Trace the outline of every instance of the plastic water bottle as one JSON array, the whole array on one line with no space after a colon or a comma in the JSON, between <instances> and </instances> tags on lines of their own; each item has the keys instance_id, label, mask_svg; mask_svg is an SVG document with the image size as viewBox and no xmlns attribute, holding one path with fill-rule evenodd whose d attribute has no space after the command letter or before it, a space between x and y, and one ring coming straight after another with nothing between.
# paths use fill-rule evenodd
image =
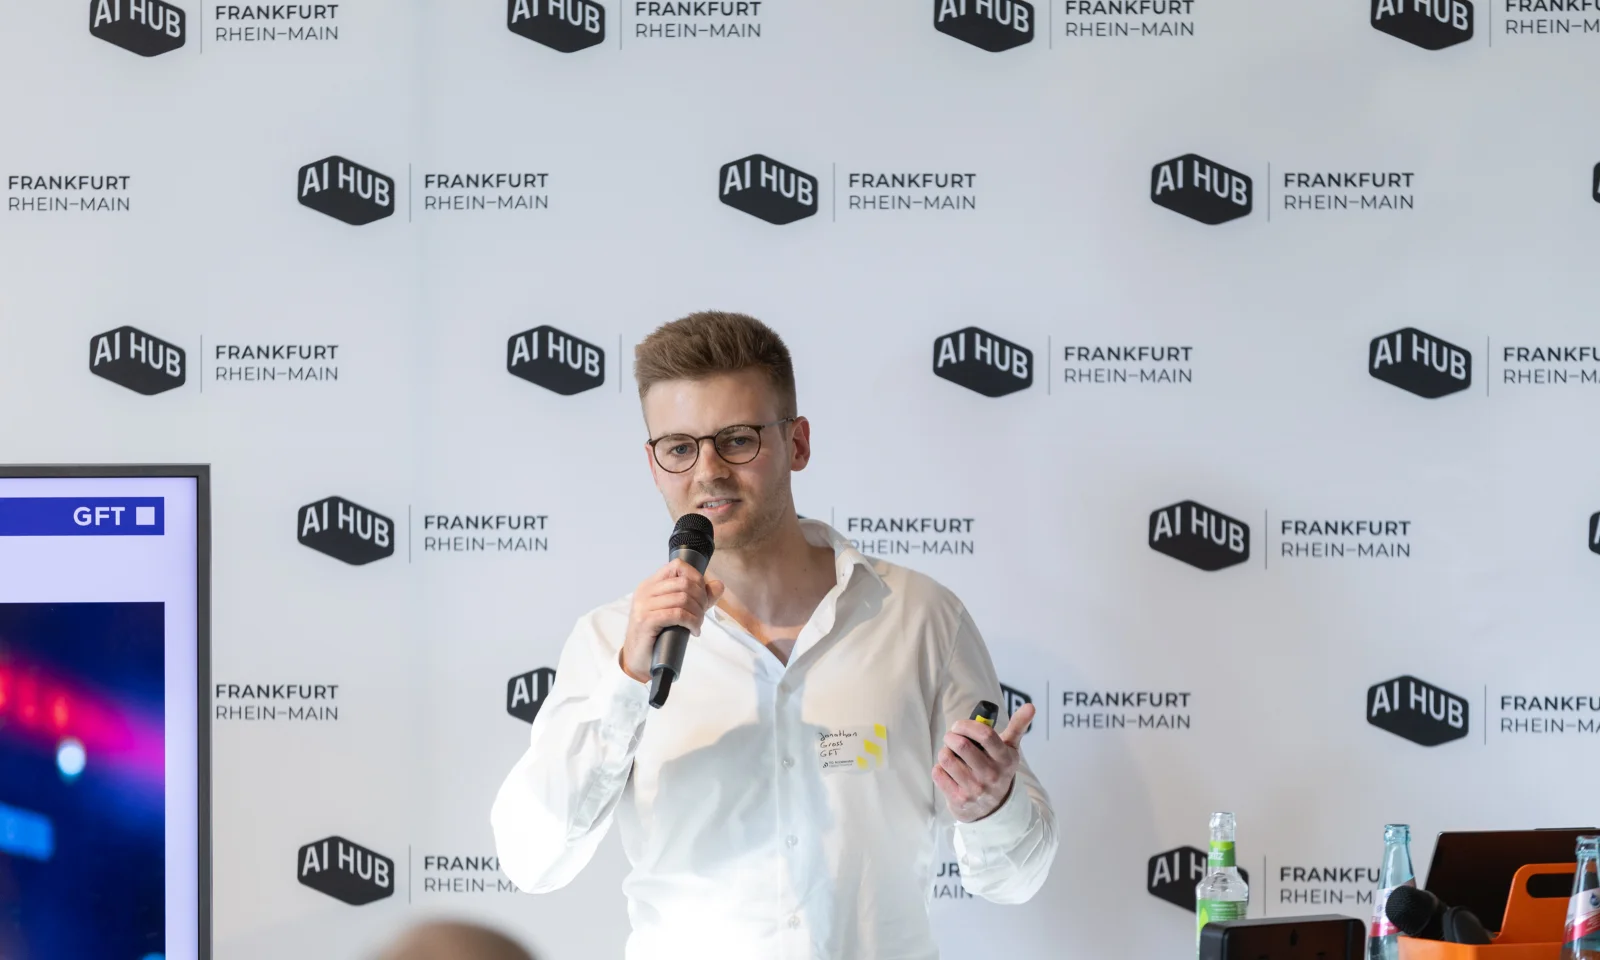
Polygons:
<instances>
[{"instance_id":1,"label":"plastic water bottle","mask_svg":"<svg viewBox=\"0 0 1600 960\"><path fill-rule=\"evenodd\" d=\"M1215 812L1210 821L1211 835L1207 871L1196 888L1197 925L1196 930L1197 948L1200 932L1207 923L1244 919L1247 913L1250 890L1235 864L1235 841L1236 827L1234 815L1229 812Z\"/></svg>"},{"instance_id":2,"label":"plastic water bottle","mask_svg":"<svg viewBox=\"0 0 1600 960\"><path fill-rule=\"evenodd\" d=\"M1386 906L1390 893L1402 886L1416 886L1409 846L1409 826L1404 824L1387 824L1384 829L1385 848L1376 892L1373 898L1373 909L1367 948L1368 960L1398 960L1399 954L1398 940L1399 930L1389 919L1386 913Z\"/></svg>"}]
</instances>

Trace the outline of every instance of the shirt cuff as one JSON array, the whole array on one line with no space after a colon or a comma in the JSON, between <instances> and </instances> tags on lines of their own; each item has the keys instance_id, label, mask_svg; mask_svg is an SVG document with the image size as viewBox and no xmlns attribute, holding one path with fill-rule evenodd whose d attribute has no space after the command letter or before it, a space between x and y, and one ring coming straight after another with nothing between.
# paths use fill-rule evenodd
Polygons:
<instances>
[{"instance_id":1,"label":"shirt cuff","mask_svg":"<svg viewBox=\"0 0 1600 960\"><path fill-rule=\"evenodd\" d=\"M1021 777L1017 776L1013 783L1010 795L995 811L980 820L967 822L956 821L955 830L968 849L994 848L1009 848L1028 831L1032 817L1031 796Z\"/></svg>"},{"instance_id":2,"label":"shirt cuff","mask_svg":"<svg viewBox=\"0 0 1600 960\"><path fill-rule=\"evenodd\" d=\"M632 740L645 720L649 709L649 685L635 680L623 671L620 663L613 657L611 668L605 671L596 690L596 702L602 710L602 726L605 733L614 739L626 742Z\"/></svg>"}]
</instances>

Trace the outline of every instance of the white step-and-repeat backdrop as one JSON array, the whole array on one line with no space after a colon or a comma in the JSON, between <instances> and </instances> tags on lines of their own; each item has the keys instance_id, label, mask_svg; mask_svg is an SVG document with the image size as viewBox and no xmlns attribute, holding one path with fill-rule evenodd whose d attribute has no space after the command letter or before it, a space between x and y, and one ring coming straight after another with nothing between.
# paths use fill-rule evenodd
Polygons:
<instances>
[{"instance_id":1,"label":"white step-and-repeat backdrop","mask_svg":"<svg viewBox=\"0 0 1600 960\"><path fill-rule=\"evenodd\" d=\"M360 956L414 918L467 914L516 931L549 958L619 955L627 929L616 841L565 891L523 897L498 872L487 815L496 786L519 753L571 622L656 567L670 523L647 477L630 351L653 326L702 307L752 312L788 337L817 448L796 500L877 554L933 574L964 598L987 636L1009 697L1041 708L1024 748L1054 799L1065 839L1049 883L1027 906L997 907L965 896L948 863L926 881L948 956L1183 957L1193 946L1192 891L1212 809L1234 810L1255 915L1369 911L1385 821L1412 823L1420 869L1440 828L1579 825L1596 819L1600 578L1599 125L1600 4L1587 0L750 0L739 2L363 0L319 4L9 0L1 29L0 456L11 462L211 462L215 486L215 939L224 960Z\"/></svg>"}]
</instances>

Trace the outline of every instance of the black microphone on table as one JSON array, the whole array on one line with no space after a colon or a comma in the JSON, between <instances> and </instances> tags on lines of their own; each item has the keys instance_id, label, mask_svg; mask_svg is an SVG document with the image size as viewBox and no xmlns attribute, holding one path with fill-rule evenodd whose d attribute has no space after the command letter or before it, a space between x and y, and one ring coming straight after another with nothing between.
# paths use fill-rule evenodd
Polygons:
<instances>
[{"instance_id":1,"label":"black microphone on table","mask_svg":"<svg viewBox=\"0 0 1600 960\"><path fill-rule=\"evenodd\" d=\"M1449 907L1428 891L1413 887L1402 886L1389 893L1385 909L1388 919L1404 934L1413 938L1462 944L1485 945L1492 943L1491 937L1479 919L1470 911L1463 907Z\"/></svg>"},{"instance_id":2,"label":"black microphone on table","mask_svg":"<svg viewBox=\"0 0 1600 960\"><path fill-rule=\"evenodd\" d=\"M688 628L675 625L663 629L656 637L652 658L649 702L652 707L659 708L666 702L673 682L680 676L689 636ZM669 560L683 560L703 575L713 552L713 526L710 520L701 514L689 513L679 518L669 541Z\"/></svg>"}]
</instances>

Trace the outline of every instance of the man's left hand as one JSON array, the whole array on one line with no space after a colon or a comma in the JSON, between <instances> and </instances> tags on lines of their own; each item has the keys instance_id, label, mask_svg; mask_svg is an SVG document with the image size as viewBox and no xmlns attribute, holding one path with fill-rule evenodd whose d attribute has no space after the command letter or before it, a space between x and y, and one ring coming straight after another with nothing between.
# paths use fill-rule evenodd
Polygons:
<instances>
[{"instance_id":1,"label":"man's left hand","mask_svg":"<svg viewBox=\"0 0 1600 960\"><path fill-rule=\"evenodd\" d=\"M972 822L990 815L1004 803L1013 787L1016 769L1020 761L1019 743L1035 714L1035 705L1026 702L1013 714L1004 732L998 732L989 725L966 719L956 721L946 734L932 771L932 779L944 794L950 810L958 821Z\"/></svg>"}]
</instances>

